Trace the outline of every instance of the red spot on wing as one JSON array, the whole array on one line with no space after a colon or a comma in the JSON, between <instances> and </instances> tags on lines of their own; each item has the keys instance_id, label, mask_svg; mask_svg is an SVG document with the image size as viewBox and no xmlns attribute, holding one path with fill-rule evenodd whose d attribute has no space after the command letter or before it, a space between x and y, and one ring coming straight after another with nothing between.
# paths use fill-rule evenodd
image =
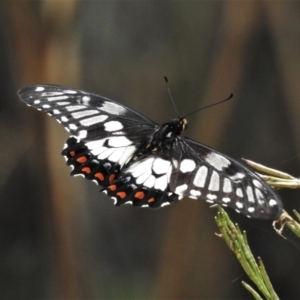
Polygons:
<instances>
[{"instance_id":1,"label":"red spot on wing","mask_svg":"<svg viewBox=\"0 0 300 300\"><path fill-rule=\"evenodd\" d=\"M108 186L108 189L112 190L110 191L115 191L116 189L116 185L112 185Z\"/></svg>"},{"instance_id":2,"label":"red spot on wing","mask_svg":"<svg viewBox=\"0 0 300 300\"><path fill-rule=\"evenodd\" d=\"M91 169L89 167L85 167L81 169L81 171L87 173L88 175L91 171Z\"/></svg>"},{"instance_id":3,"label":"red spot on wing","mask_svg":"<svg viewBox=\"0 0 300 300\"><path fill-rule=\"evenodd\" d=\"M153 197L149 199L148 202L149 203L155 202L155 197L154 199Z\"/></svg>"},{"instance_id":4,"label":"red spot on wing","mask_svg":"<svg viewBox=\"0 0 300 300\"><path fill-rule=\"evenodd\" d=\"M70 151L69 155L70 153L70 156L75 156L76 152L75 154L75 151Z\"/></svg>"},{"instance_id":5,"label":"red spot on wing","mask_svg":"<svg viewBox=\"0 0 300 300\"><path fill-rule=\"evenodd\" d=\"M115 174L111 174L109 177L109 182L112 183L115 179Z\"/></svg>"},{"instance_id":6,"label":"red spot on wing","mask_svg":"<svg viewBox=\"0 0 300 300\"><path fill-rule=\"evenodd\" d=\"M124 198L125 198L127 194L124 192L118 192L116 195L123 199Z\"/></svg>"},{"instance_id":7,"label":"red spot on wing","mask_svg":"<svg viewBox=\"0 0 300 300\"><path fill-rule=\"evenodd\" d=\"M87 161L87 158L84 156L80 157L75 160L80 163L83 163Z\"/></svg>"},{"instance_id":8,"label":"red spot on wing","mask_svg":"<svg viewBox=\"0 0 300 300\"><path fill-rule=\"evenodd\" d=\"M104 179L104 175L102 173L98 172L93 175L101 181L105 180Z\"/></svg>"},{"instance_id":9,"label":"red spot on wing","mask_svg":"<svg viewBox=\"0 0 300 300\"><path fill-rule=\"evenodd\" d=\"M135 197L141 200L145 197L145 193L141 191L139 191L135 193Z\"/></svg>"}]
</instances>

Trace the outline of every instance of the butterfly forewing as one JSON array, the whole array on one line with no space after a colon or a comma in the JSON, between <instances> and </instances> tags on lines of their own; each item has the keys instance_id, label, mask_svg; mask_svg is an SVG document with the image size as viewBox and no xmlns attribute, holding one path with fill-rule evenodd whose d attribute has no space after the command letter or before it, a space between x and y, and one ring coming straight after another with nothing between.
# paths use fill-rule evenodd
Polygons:
<instances>
[{"instance_id":1,"label":"butterfly forewing","mask_svg":"<svg viewBox=\"0 0 300 300\"><path fill-rule=\"evenodd\" d=\"M73 135L78 137L82 140L95 140L107 136L124 136L134 139L139 139L142 135L143 130L146 132L153 129L157 124L149 119L134 111L110 99L94 94L74 89L53 85L42 85L40 86L32 86L23 88L19 92L20 99L28 105L34 107L47 113L54 118L60 123Z\"/></svg>"},{"instance_id":2,"label":"butterfly forewing","mask_svg":"<svg viewBox=\"0 0 300 300\"><path fill-rule=\"evenodd\" d=\"M22 88L19 92L20 99L30 106L47 113L64 126L71 134L62 152L68 163L73 169L70 175L83 175L86 179L93 180L101 186L103 191L114 200L117 205L131 203L135 206L159 207L175 202L185 196L227 206L250 217L266 219L275 219L279 217L283 210L280 198L275 191L254 173L236 161L204 145L179 135L183 119L170 121L160 126L156 123L127 107L107 98L75 89L52 85L42 85Z\"/></svg>"}]
</instances>

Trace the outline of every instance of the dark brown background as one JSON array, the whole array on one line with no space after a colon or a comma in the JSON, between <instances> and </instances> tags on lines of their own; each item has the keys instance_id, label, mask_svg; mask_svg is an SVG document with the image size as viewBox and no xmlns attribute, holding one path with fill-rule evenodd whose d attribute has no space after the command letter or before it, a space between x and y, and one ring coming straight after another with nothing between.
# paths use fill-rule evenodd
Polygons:
<instances>
[{"instance_id":1,"label":"dark brown background","mask_svg":"<svg viewBox=\"0 0 300 300\"><path fill-rule=\"evenodd\" d=\"M80 178L69 178L69 171L60 153L67 134L55 121L21 103L16 94L18 88L30 84L53 83L80 88L120 101L158 122L164 122L175 116L162 76L168 75L174 98L182 115L200 107L224 99L232 92L235 96L230 102L201 112L191 117L187 135L238 159L244 157L299 176L300 128L300 3L296 1L43 1L4 0L0 2L0 133L1 140L0 171L0 290L2 299L238 299L251 298L241 285L242 280L250 282L223 241L214 234L217 230L214 220L216 210L199 201L185 199L176 205L154 211L129 207L114 208L111 200L99 192L95 185ZM270 222L250 220L233 212L232 217L248 234L249 242L256 256L261 256L276 290L282 299L300 298L300 250L274 233ZM299 190L280 191L286 210L300 209Z\"/></svg>"}]
</instances>

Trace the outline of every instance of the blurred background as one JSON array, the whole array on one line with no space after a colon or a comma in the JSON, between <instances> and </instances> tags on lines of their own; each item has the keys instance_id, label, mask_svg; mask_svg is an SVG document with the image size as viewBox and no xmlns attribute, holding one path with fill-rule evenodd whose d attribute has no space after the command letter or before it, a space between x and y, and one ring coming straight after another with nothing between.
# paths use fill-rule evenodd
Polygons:
<instances>
[{"instance_id":1,"label":"blurred background","mask_svg":"<svg viewBox=\"0 0 300 300\"><path fill-rule=\"evenodd\" d=\"M189 117L189 129L186 135L237 159L244 157L299 177L300 170L300 1L78 1L74 0L54 1L20 1L2 0L0 4L0 134L1 138L0 173L0 290L2 299L252 299L250 295L241 285L242 280L251 283L222 239L214 235L218 230L214 221L217 211L206 203L185 199L174 205L157 210L135 209L130 206L114 207L111 200L99 192L96 185L81 178L69 178L69 169L60 153L67 136L63 128L47 115L25 106L17 97L17 91L20 87L32 84L52 83L79 88L114 99L161 123L176 116L169 98L163 76L168 76L171 89L181 115L235 94L231 101ZM300 248L275 234L269 221L252 220L229 211L234 221L247 231L249 242L255 256L261 256L274 286L281 299L300 299ZM300 209L299 190L280 191L286 210Z\"/></svg>"}]
</instances>

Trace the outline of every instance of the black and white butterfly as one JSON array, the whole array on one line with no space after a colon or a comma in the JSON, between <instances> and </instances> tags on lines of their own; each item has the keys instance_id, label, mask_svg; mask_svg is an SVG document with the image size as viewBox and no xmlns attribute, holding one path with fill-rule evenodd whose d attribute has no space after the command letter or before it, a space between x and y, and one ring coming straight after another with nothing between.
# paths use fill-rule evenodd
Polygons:
<instances>
[{"instance_id":1,"label":"black and white butterfly","mask_svg":"<svg viewBox=\"0 0 300 300\"><path fill-rule=\"evenodd\" d=\"M45 112L62 124L71 135L68 139L62 154L67 159L67 164L73 167L71 175L82 175L87 179L95 181L110 198L114 199L116 205L131 203L135 206L156 208L178 201L184 196L230 207L249 217L264 219L277 219L283 211L281 200L276 192L256 174L238 162L220 153L215 150L181 135L188 125L185 118L178 118L160 125L129 108L105 97L75 89L52 85L27 86L19 91L19 97L28 105Z\"/></svg>"}]
</instances>

